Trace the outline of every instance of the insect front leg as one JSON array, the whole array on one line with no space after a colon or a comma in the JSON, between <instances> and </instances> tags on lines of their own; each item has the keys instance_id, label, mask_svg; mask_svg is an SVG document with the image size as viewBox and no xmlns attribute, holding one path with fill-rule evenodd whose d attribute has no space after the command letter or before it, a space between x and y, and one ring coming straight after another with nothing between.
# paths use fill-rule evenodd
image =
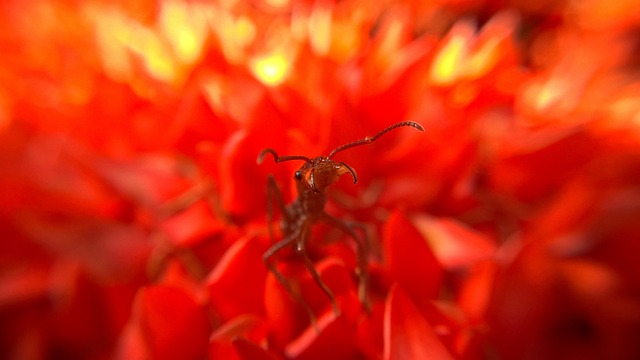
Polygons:
<instances>
[{"instance_id":1,"label":"insect front leg","mask_svg":"<svg viewBox=\"0 0 640 360\"><path fill-rule=\"evenodd\" d=\"M272 245L274 242L275 237L273 229L273 223L274 217L273 208L274 202L275 202L281 217L286 217L287 215L283 198L281 193L278 187L274 175L268 175L267 180L267 213L268 231Z\"/></svg>"},{"instance_id":2,"label":"insect front leg","mask_svg":"<svg viewBox=\"0 0 640 360\"><path fill-rule=\"evenodd\" d=\"M301 239L301 236L305 236L304 232L309 232L306 227L303 229L298 229L284 239L271 246L263 255L263 261L271 273L273 273L276 278L294 300L300 304L308 314L311 323L317 332L319 332L316 318L311 308L304 300L298 292L294 291L290 283L287 279L277 268L274 258L277 252L290 245L296 241Z\"/></svg>"},{"instance_id":3,"label":"insect front leg","mask_svg":"<svg viewBox=\"0 0 640 360\"><path fill-rule=\"evenodd\" d=\"M367 297L368 275L369 242L365 228L360 223L348 223L332 216L324 212L322 219L327 223L339 229L352 238L356 244L356 252L357 264L356 273L358 277L358 299L366 310L370 312L370 304ZM353 228L355 227L361 228L364 235L363 237L359 237Z\"/></svg>"},{"instance_id":4,"label":"insect front leg","mask_svg":"<svg viewBox=\"0 0 640 360\"><path fill-rule=\"evenodd\" d=\"M336 317L340 315L340 311L334 295L330 288L324 282L321 278L313 263L309 257L306 251L306 242L309 231L307 231L302 235L304 235L298 243L297 251L302 257L304 261L306 267L309 272L316 283L327 295L332 303L333 311Z\"/></svg>"}]
</instances>

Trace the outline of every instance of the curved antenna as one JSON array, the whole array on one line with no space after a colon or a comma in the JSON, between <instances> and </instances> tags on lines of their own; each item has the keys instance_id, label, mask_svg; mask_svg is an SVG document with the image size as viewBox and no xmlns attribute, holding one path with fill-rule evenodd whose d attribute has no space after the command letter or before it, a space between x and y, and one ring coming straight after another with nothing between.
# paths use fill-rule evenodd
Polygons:
<instances>
[{"instance_id":1,"label":"curved antenna","mask_svg":"<svg viewBox=\"0 0 640 360\"><path fill-rule=\"evenodd\" d=\"M267 148L263 150L262 150L258 156L257 161L258 164L261 164L264 160L267 154L271 154L273 156L275 163L278 163L293 160L301 160L309 162L311 161L308 157L304 156L297 155L291 156L278 156L278 155L273 149Z\"/></svg>"},{"instance_id":2,"label":"curved antenna","mask_svg":"<svg viewBox=\"0 0 640 360\"><path fill-rule=\"evenodd\" d=\"M414 128L420 131L424 131L424 128L419 124L415 122L409 121L403 121L390 126L384 129L373 136L370 137L368 136L362 139L340 146L331 151L327 158L330 158L334 155L339 152L350 148L368 144L372 143L385 134L390 131L400 127L409 126Z\"/></svg>"}]
</instances>

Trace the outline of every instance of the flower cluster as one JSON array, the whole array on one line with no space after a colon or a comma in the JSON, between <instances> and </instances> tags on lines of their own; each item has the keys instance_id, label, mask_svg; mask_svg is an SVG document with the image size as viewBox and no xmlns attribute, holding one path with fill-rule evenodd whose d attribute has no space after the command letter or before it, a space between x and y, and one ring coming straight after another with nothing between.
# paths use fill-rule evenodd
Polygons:
<instances>
[{"instance_id":1,"label":"flower cluster","mask_svg":"<svg viewBox=\"0 0 640 360\"><path fill-rule=\"evenodd\" d=\"M100 1L11 0L0 3L0 324L0 357L7 359L77 358L82 359L433 359L530 358L535 359L640 358L640 271L636 258L640 250L640 86L638 1L451 0L447 1L300 0L202 1L170 0ZM370 241L368 310L359 303L354 243L338 229L318 224L309 240L309 257L337 299L339 315L294 251L278 253L278 266L318 319L314 327L301 303L294 300L263 263L263 254L272 244L267 222L267 175L273 174L286 202L297 197L292 177L300 162L255 164L260 150L273 147L279 154L314 157L403 120L419 122L427 131L394 130L370 145L350 149L335 155L358 172L358 184L342 179L329 190L328 214L363 224Z\"/></svg>"}]
</instances>

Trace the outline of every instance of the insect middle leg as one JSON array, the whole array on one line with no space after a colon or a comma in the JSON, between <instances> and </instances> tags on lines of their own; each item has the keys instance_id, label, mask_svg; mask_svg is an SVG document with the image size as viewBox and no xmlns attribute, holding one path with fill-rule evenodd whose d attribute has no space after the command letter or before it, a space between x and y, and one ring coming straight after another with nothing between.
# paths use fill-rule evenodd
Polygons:
<instances>
[{"instance_id":1,"label":"insect middle leg","mask_svg":"<svg viewBox=\"0 0 640 360\"><path fill-rule=\"evenodd\" d=\"M368 274L369 245L366 231L362 225L358 223L348 223L332 216L324 212L322 219L329 224L336 227L353 239L356 244L356 252L357 264L356 273L358 277L358 299L367 311L370 311L370 306L367 296ZM361 228L364 235L361 239L353 229L356 227Z\"/></svg>"}]
</instances>

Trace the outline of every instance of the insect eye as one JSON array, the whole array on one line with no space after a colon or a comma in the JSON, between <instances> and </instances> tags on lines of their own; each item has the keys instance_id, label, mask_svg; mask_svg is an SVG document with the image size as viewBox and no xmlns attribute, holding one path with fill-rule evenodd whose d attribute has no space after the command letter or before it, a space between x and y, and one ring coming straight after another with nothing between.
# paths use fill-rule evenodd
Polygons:
<instances>
[{"instance_id":1,"label":"insect eye","mask_svg":"<svg viewBox=\"0 0 640 360\"><path fill-rule=\"evenodd\" d=\"M300 171L296 171L294 175L295 179L299 180L302 179L302 173Z\"/></svg>"}]
</instances>

